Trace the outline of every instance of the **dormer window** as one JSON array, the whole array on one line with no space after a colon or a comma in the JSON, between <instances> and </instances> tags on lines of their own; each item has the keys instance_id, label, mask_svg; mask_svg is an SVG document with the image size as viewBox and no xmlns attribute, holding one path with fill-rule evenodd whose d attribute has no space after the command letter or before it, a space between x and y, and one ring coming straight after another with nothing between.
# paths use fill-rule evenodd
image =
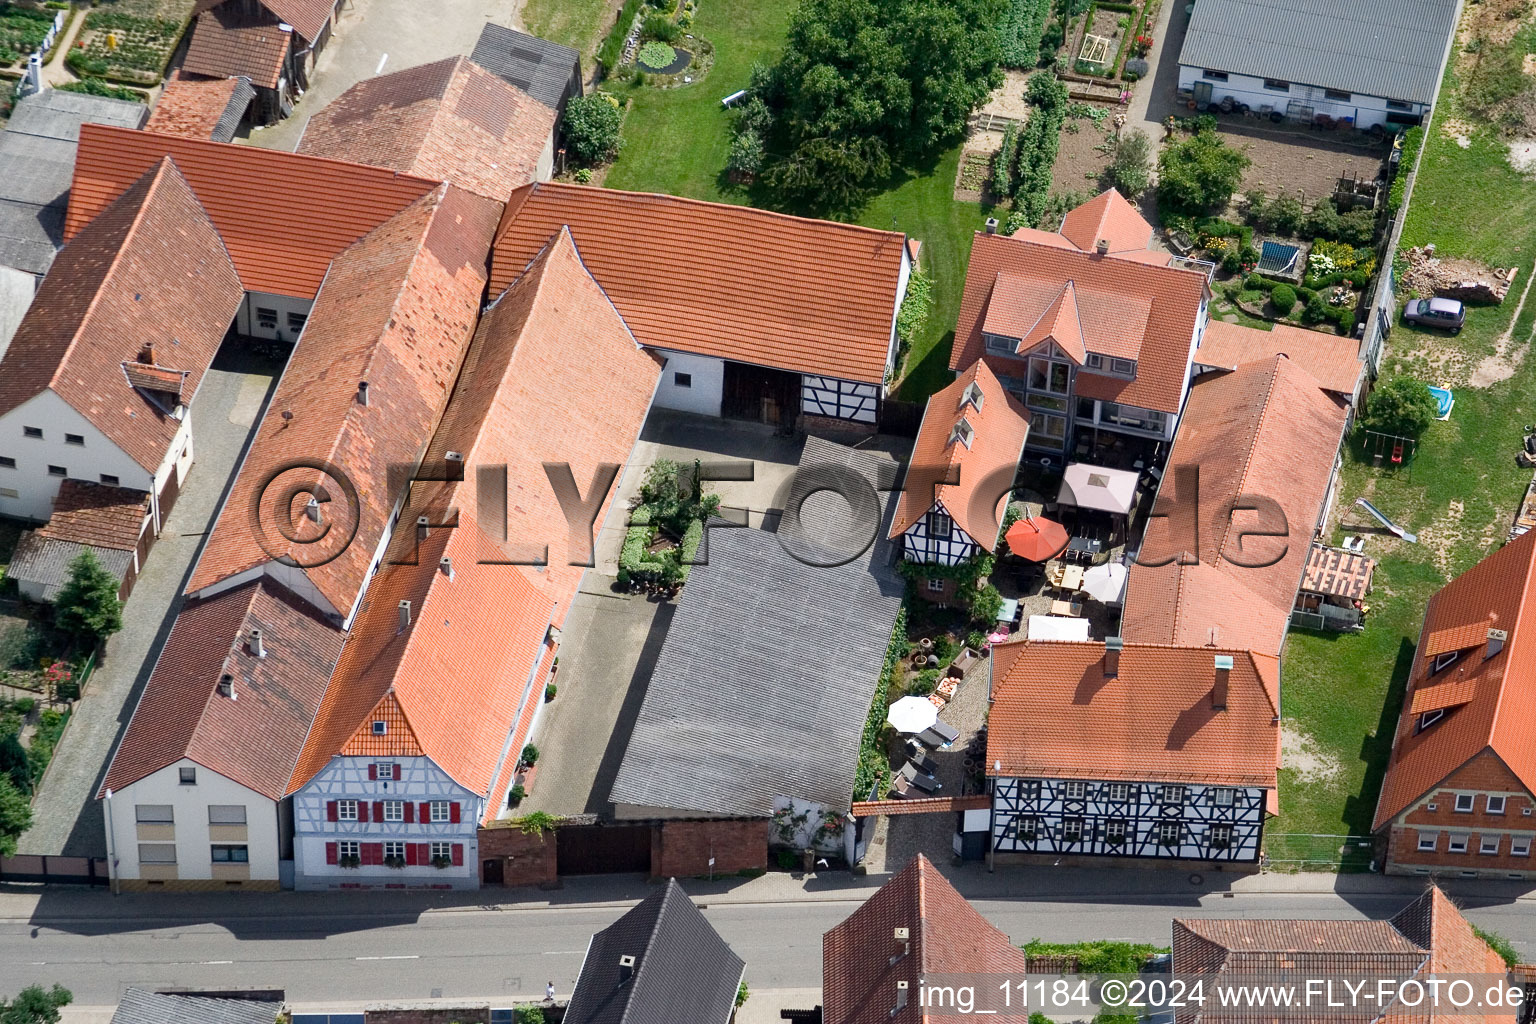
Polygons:
<instances>
[{"instance_id":1,"label":"dormer window","mask_svg":"<svg viewBox=\"0 0 1536 1024\"><path fill-rule=\"evenodd\" d=\"M928 515L928 531L931 537L938 539L947 539L951 536L953 527L952 519L942 509L934 508Z\"/></svg>"},{"instance_id":2,"label":"dormer window","mask_svg":"<svg viewBox=\"0 0 1536 1024\"><path fill-rule=\"evenodd\" d=\"M1017 339L1012 339L997 335L985 335L986 348L989 353L1008 355L1017 355Z\"/></svg>"},{"instance_id":3,"label":"dormer window","mask_svg":"<svg viewBox=\"0 0 1536 1024\"><path fill-rule=\"evenodd\" d=\"M953 429L949 439L951 445L958 439L968 450L972 445L974 430L966 418L961 418Z\"/></svg>"},{"instance_id":4,"label":"dormer window","mask_svg":"<svg viewBox=\"0 0 1536 1024\"><path fill-rule=\"evenodd\" d=\"M973 381L965 390L961 400L961 409L967 404L972 406L978 413L982 410L984 395L978 384Z\"/></svg>"},{"instance_id":5,"label":"dormer window","mask_svg":"<svg viewBox=\"0 0 1536 1024\"><path fill-rule=\"evenodd\" d=\"M387 725L386 721L376 720L372 722L372 734L376 736L383 736L387 734Z\"/></svg>"},{"instance_id":6,"label":"dormer window","mask_svg":"<svg viewBox=\"0 0 1536 1024\"><path fill-rule=\"evenodd\" d=\"M1436 656L1433 664L1432 673L1437 673L1448 667L1456 661L1459 657L1460 651L1447 651Z\"/></svg>"},{"instance_id":7,"label":"dormer window","mask_svg":"<svg viewBox=\"0 0 1536 1024\"><path fill-rule=\"evenodd\" d=\"M1423 712L1419 717L1416 727L1416 731L1421 732L1433 725L1445 716L1445 708Z\"/></svg>"}]
</instances>

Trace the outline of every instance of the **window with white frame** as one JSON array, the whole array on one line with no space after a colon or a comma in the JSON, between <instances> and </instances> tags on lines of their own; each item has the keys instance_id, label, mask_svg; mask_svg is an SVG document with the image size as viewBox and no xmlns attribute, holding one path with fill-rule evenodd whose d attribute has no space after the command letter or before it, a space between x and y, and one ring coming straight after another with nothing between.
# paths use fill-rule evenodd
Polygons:
<instances>
[{"instance_id":1,"label":"window with white frame","mask_svg":"<svg viewBox=\"0 0 1536 1024\"><path fill-rule=\"evenodd\" d=\"M439 801L430 801L429 810L430 823L446 823L450 821L451 814L449 801Z\"/></svg>"},{"instance_id":2,"label":"window with white frame","mask_svg":"<svg viewBox=\"0 0 1536 1024\"><path fill-rule=\"evenodd\" d=\"M1129 800L1131 797L1132 788L1129 784L1117 783L1111 783L1106 786L1107 792L1106 797L1109 801L1122 802Z\"/></svg>"},{"instance_id":3,"label":"window with white frame","mask_svg":"<svg viewBox=\"0 0 1536 1024\"><path fill-rule=\"evenodd\" d=\"M1222 787L1214 788L1210 791L1212 803L1216 806L1221 807L1231 807L1235 805L1236 799L1236 790L1231 788Z\"/></svg>"},{"instance_id":4,"label":"window with white frame","mask_svg":"<svg viewBox=\"0 0 1536 1024\"><path fill-rule=\"evenodd\" d=\"M927 590L932 593L942 593L945 588L945 579L937 577L931 577L927 579Z\"/></svg>"},{"instance_id":5,"label":"window with white frame","mask_svg":"<svg viewBox=\"0 0 1536 1024\"><path fill-rule=\"evenodd\" d=\"M1229 74L1224 71L1209 69L1202 69L1202 77L1207 80L1225 82L1229 80Z\"/></svg>"},{"instance_id":6,"label":"window with white frame","mask_svg":"<svg viewBox=\"0 0 1536 1024\"><path fill-rule=\"evenodd\" d=\"M1479 848L1480 854L1487 855L1497 855L1501 842L1501 837L1496 834L1491 835L1485 834L1480 837L1480 844Z\"/></svg>"},{"instance_id":7,"label":"window with white frame","mask_svg":"<svg viewBox=\"0 0 1536 1024\"><path fill-rule=\"evenodd\" d=\"M1111 362L1111 368L1114 373L1130 376L1135 374L1136 362L1128 359L1115 358Z\"/></svg>"},{"instance_id":8,"label":"window with white frame","mask_svg":"<svg viewBox=\"0 0 1536 1024\"><path fill-rule=\"evenodd\" d=\"M404 805L403 801L395 800L383 801L384 822L403 822L404 818Z\"/></svg>"},{"instance_id":9,"label":"window with white frame","mask_svg":"<svg viewBox=\"0 0 1536 1024\"><path fill-rule=\"evenodd\" d=\"M430 858L435 861L439 860L450 861L452 854L452 844L448 842L433 842L430 846Z\"/></svg>"},{"instance_id":10,"label":"window with white frame","mask_svg":"<svg viewBox=\"0 0 1536 1024\"><path fill-rule=\"evenodd\" d=\"M1122 819L1115 819L1107 822L1105 826L1105 841L1112 844L1119 845L1125 841L1127 834L1127 822Z\"/></svg>"},{"instance_id":11,"label":"window with white frame","mask_svg":"<svg viewBox=\"0 0 1536 1024\"><path fill-rule=\"evenodd\" d=\"M930 535L937 539L948 539L952 534L953 522L950 516L943 510L939 508L934 508L928 514L928 528Z\"/></svg>"},{"instance_id":12,"label":"window with white frame","mask_svg":"<svg viewBox=\"0 0 1536 1024\"><path fill-rule=\"evenodd\" d=\"M1438 833L1428 832L1422 832L1418 834L1417 850L1422 851L1432 851L1436 850L1438 843Z\"/></svg>"},{"instance_id":13,"label":"window with white frame","mask_svg":"<svg viewBox=\"0 0 1536 1024\"><path fill-rule=\"evenodd\" d=\"M1529 856L1531 847L1531 836L1513 836L1511 839L1511 847L1510 852L1512 856Z\"/></svg>"},{"instance_id":14,"label":"window with white frame","mask_svg":"<svg viewBox=\"0 0 1536 1024\"><path fill-rule=\"evenodd\" d=\"M1493 815L1504 815L1506 807L1506 797L1502 795L1488 795L1486 798L1486 813Z\"/></svg>"},{"instance_id":15,"label":"window with white frame","mask_svg":"<svg viewBox=\"0 0 1536 1024\"><path fill-rule=\"evenodd\" d=\"M1231 846L1233 831L1232 825L1227 824L1211 824L1208 831L1208 842L1210 847L1214 849L1225 849Z\"/></svg>"},{"instance_id":16,"label":"window with white frame","mask_svg":"<svg viewBox=\"0 0 1536 1024\"><path fill-rule=\"evenodd\" d=\"M402 841L386 841L383 845L383 852L386 860L393 859L403 861L405 857L405 843Z\"/></svg>"},{"instance_id":17,"label":"window with white frame","mask_svg":"<svg viewBox=\"0 0 1536 1024\"><path fill-rule=\"evenodd\" d=\"M1018 840L1022 842L1035 842L1038 837L1038 819L1033 816L1026 816L1016 819L1016 835Z\"/></svg>"},{"instance_id":18,"label":"window with white frame","mask_svg":"<svg viewBox=\"0 0 1536 1024\"><path fill-rule=\"evenodd\" d=\"M1464 853L1467 851L1469 838L1466 834L1453 834L1449 835L1448 848L1448 852L1453 853Z\"/></svg>"},{"instance_id":19,"label":"window with white frame","mask_svg":"<svg viewBox=\"0 0 1536 1024\"><path fill-rule=\"evenodd\" d=\"M377 764L376 769L376 776L378 780L393 781L398 778L397 771L397 765L392 762L382 762Z\"/></svg>"},{"instance_id":20,"label":"window with white frame","mask_svg":"<svg viewBox=\"0 0 1536 1024\"><path fill-rule=\"evenodd\" d=\"M1076 843L1081 841L1083 833L1083 818L1072 817L1063 820L1063 841L1067 843Z\"/></svg>"},{"instance_id":21,"label":"window with white frame","mask_svg":"<svg viewBox=\"0 0 1536 1024\"><path fill-rule=\"evenodd\" d=\"M338 842L338 854L339 858L352 858L355 860L360 858L360 842L356 840L343 840Z\"/></svg>"},{"instance_id":22,"label":"window with white frame","mask_svg":"<svg viewBox=\"0 0 1536 1024\"><path fill-rule=\"evenodd\" d=\"M1157 828L1158 839L1159 845L1170 846L1176 846L1181 843L1182 823L1176 820L1159 821Z\"/></svg>"},{"instance_id":23,"label":"window with white frame","mask_svg":"<svg viewBox=\"0 0 1536 1024\"><path fill-rule=\"evenodd\" d=\"M1444 717L1445 709L1436 709L1422 713L1419 717L1416 727L1416 731L1421 732L1433 725Z\"/></svg>"},{"instance_id":24,"label":"window with white frame","mask_svg":"<svg viewBox=\"0 0 1536 1024\"><path fill-rule=\"evenodd\" d=\"M1460 651L1444 652L1436 656L1433 663L1433 672L1438 673L1456 661L1459 656Z\"/></svg>"},{"instance_id":25,"label":"window with white frame","mask_svg":"<svg viewBox=\"0 0 1536 1024\"><path fill-rule=\"evenodd\" d=\"M1475 794L1465 793L1458 793L1455 797L1455 803L1454 808L1456 812L1467 813L1472 812L1474 808L1475 798Z\"/></svg>"},{"instance_id":26,"label":"window with white frame","mask_svg":"<svg viewBox=\"0 0 1536 1024\"><path fill-rule=\"evenodd\" d=\"M1016 340L990 334L985 336L987 350L995 354L1003 354L1010 355L1014 354L1017 344Z\"/></svg>"},{"instance_id":27,"label":"window with white frame","mask_svg":"<svg viewBox=\"0 0 1536 1024\"><path fill-rule=\"evenodd\" d=\"M1181 785L1165 785L1161 787L1160 802L1164 804L1183 804L1186 798L1186 787Z\"/></svg>"},{"instance_id":28,"label":"window with white frame","mask_svg":"<svg viewBox=\"0 0 1536 1024\"><path fill-rule=\"evenodd\" d=\"M1087 794L1087 783L1079 781L1070 781L1064 784L1064 799L1077 800L1085 799Z\"/></svg>"},{"instance_id":29,"label":"window with white frame","mask_svg":"<svg viewBox=\"0 0 1536 1024\"><path fill-rule=\"evenodd\" d=\"M337 801L337 816L339 821L358 821L358 801L354 799L342 799Z\"/></svg>"}]
</instances>

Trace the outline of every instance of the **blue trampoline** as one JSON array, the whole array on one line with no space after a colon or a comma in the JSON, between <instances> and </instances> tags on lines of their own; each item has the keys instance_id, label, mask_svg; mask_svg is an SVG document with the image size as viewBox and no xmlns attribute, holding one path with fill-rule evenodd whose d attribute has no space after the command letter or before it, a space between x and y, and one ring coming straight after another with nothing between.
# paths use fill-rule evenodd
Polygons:
<instances>
[{"instance_id":1,"label":"blue trampoline","mask_svg":"<svg viewBox=\"0 0 1536 1024\"><path fill-rule=\"evenodd\" d=\"M1288 275L1293 273L1301 250L1298 246L1266 240L1261 245L1260 258L1256 268L1259 272L1274 275Z\"/></svg>"}]
</instances>

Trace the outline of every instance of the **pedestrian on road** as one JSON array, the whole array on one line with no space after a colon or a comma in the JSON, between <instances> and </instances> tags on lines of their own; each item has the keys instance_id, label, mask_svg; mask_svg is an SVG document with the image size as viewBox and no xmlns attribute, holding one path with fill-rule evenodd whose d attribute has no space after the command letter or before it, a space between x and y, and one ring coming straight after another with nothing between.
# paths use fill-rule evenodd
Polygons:
<instances>
[{"instance_id":1,"label":"pedestrian on road","mask_svg":"<svg viewBox=\"0 0 1536 1024\"><path fill-rule=\"evenodd\" d=\"M551 980L546 985L545 996L545 1000L552 1003L555 999L555 989Z\"/></svg>"}]
</instances>

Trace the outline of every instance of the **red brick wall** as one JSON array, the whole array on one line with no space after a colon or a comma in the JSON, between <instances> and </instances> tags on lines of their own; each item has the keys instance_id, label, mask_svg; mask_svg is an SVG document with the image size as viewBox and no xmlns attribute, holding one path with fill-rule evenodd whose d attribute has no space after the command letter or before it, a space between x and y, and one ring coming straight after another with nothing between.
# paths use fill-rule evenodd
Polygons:
<instances>
[{"instance_id":1,"label":"red brick wall","mask_svg":"<svg viewBox=\"0 0 1536 1024\"><path fill-rule=\"evenodd\" d=\"M956 600L957 583L954 579L943 578L943 591L933 591L929 589L927 577L917 577L913 589L918 596L929 602L948 605Z\"/></svg>"},{"instance_id":2,"label":"red brick wall","mask_svg":"<svg viewBox=\"0 0 1536 1024\"><path fill-rule=\"evenodd\" d=\"M481 828L478 832L482 884L484 880L484 860L501 859L503 863L503 884L507 887L534 885L549 886L557 884L557 844L553 833L525 834L519 827L504 827Z\"/></svg>"},{"instance_id":3,"label":"red brick wall","mask_svg":"<svg viewBox=\"0 0 1536 1024\"><path fill-rule=\"evenodd\" d=\"M1528 877L1536 877L1536 855L1512 856L1510 834L1536 835L1536 802L1498 757L1485 751L1457 770L1432 792L1395 818L1389 831L1387 872L1400 874L1415 873L1415 868L1427 868L1435 874L1455 875L1465 871L1476 871L1501 877L1511 872L1522 872ZM1446 832L1467 833L1467 851L1462 853L1449 853ZM1486 831L1500 834L1499 854L1480 854L1482 836ZM1486 799L1489 793L1507 796L1504 814L1487 814ZM1455 812L1455 800L1457 793L1474 793L1473 812ZM1429 852L1417 849L1420 831L1433 832L1437 837L1437 849Z\"/></svg>"},{"instance_id":4,"label":"red brick wall","mask_svg":"<svg viewBox=\"0 0 1536 1024\"><path fill-rule=\"evenodd\" d=\"M767 865L768 823L762 819L736 820L665 821L653 828L651 874L655 877L689 877L709 874L711 870L708 860L712 853L716 860L713 871L716 876L734 874L743 870L765 870Z\"/></svg>"},{"instance_id":5,"label":"red brick wall","mask_svg":"<svg viewBox=\"0 0 1536 1024\"><path fill-rule=\"evenodd\" d=\"M364 1013L365 1024L458 1024L462 1022L488 1021L490 1017L489 1007L447 1008L424 1009L368 1010Z\"/></svg>"}]
</instances>

